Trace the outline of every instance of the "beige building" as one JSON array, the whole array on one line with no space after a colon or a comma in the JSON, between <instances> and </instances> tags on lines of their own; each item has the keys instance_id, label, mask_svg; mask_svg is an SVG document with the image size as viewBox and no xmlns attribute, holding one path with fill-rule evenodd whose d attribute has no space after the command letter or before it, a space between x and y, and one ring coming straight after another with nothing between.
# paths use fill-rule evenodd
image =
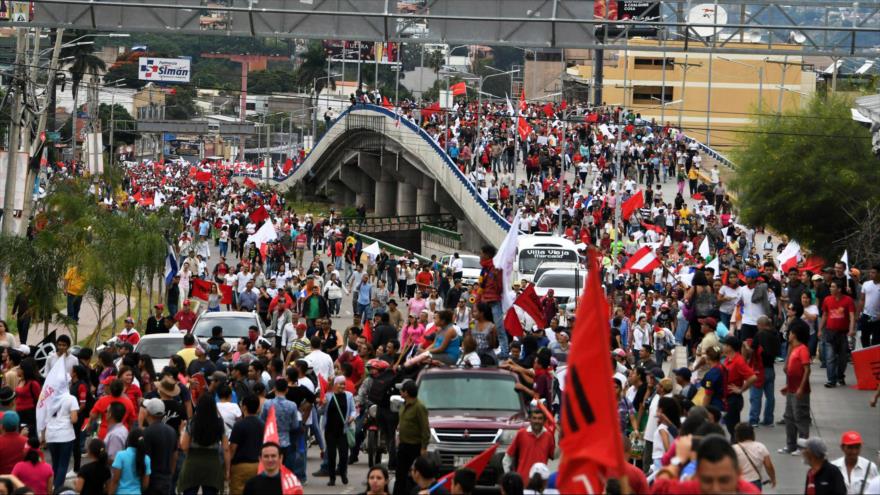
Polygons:
<instances>
[{"instance_id":1,"label":"beige building","mask_svg":"<svg viewBox=\"0 0 880 495\"><path fill-rule=\"evenodd\" d=\"M639 50L639 46L654 45L654 40L631 40L631 50L605 52L603 87L603 99L606 103L632 108L644 118L683 126L687 134L722 151L734 145L747 129L756 113L771 114L800 107L815 90L816 75L800 56L765 55L755 44L728 43L728 47L746 48L755 47L754 54L667 53L665 57L662 52ZM566 52L566 79L591 83L593 78L593 60L583 54ZM525 78L527 89L530 76L539 81L549 78L549 74L529 75L528 61ZM553 72L558 77L562 62L556 62Z\"/></svg>"}]
</instances>

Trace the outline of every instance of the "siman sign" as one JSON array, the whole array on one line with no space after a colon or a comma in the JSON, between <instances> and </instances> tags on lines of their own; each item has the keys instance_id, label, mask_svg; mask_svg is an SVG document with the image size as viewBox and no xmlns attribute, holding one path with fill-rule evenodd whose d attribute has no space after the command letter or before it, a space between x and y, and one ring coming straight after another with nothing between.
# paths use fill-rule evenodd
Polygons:
<instances>
[{"instance_id":1,"label":"siman sign","mask_svg":"<svg viewBox=\"0 0 880 495\"><path fill-rule=\"evenodd\" d=\"M139 57L139 80L162 82L178 82L185 83L190 81L191 71L191 60L187 58L163 58Z\"/></svg>"}]
</instances>

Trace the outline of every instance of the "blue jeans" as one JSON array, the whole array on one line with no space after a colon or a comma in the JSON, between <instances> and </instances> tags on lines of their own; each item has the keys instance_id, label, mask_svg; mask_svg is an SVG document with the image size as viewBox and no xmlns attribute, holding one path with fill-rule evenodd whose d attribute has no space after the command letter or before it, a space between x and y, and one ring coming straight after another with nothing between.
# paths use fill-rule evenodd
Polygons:
<instances>
[{"instance_id":1,"label":"blue jeans","mask_svg":"<svg viewBox=\"0 0 880 495\"><path fill-rule=\"evenodd\" d=\"M750 401L749 424L758 424L762 405L762 397L764 400L764 412L762 425L772 425L774 422L775 394L775 367L770 367L764 368L764 384L760 387L753 386L749 391L750 395Z\"/></svg>"},{"instance_id":2,"label":"blue jeans","mask_svg":"<svg viewBox=\"0 0 880 495\"><path fill-rule=\"evenodd\" d=\"M228 250L228 241L219 241L219 250L220 256L225 257L226 257Z\"/></svg>"},{"instance_id":3,"label":"blue jeans","mask_svg":"<svg viewBox=\"0 0 880 495\"><path fill-rule=\"evenodd\" d=\"M74 321L78 323L80 309L82 304L83 296L77 296L67 293L67 316Z\"/></svg>"},{"instance_id":4,"label":"blue jeans","mask_svg":"<svg viewBox=\"0 0 880 495\"><path fill-rule=\"evenodd\" d=\"M64 485L66 476L74 446L75 440L69 442L59 443L47 443L51 458L51 463L53 474L54 491L58 492L59 488Z\"/></svg>"},{"instance_id":5,"label":"blue jeans","mask_svg":"<svg viewBox=\"0 0 880 495\"><path fill-rule=\"evenodd\" d=\"M372 316L371 305L369 304L365 304L357 303L357 309L356 314L361 315L361 321L371 320Z\"/></svg>"},{"instance_id":6,"label":"blue jeans","mask_svg":"<svg viewBox=\"0 0 880 495\"><path fill-rule=\"evenodd\" d=\"M732 315L729 313L720 312L720 318L722 323L724 323L724 326L730 330L730 323Z\"/></svg>"},{"instance_id":7,"label":"blue jeans","mask_svg":"<svg viewBox=\"0 0 880 495\"><path fill-rule=\"evenodd\" d=\"M501 360L507 359L509 352L508 336L504 328L504 314L500 301L497 302L489 303L492 310L493 321L495 325L497 332L500 350L498 358Z\"/></svg>"},{"instance_id":8,"label":"blue jeans","mask_svg":"<svg viewBox=\"0 0 880 495\"><path fill-rule=\"evenodd\" d=\"M839 332L829 331L825 329L823 339L823 347L825 355L827 380L830 383L837 383L845 379L845 374L848 361L848 340L846 331Z\"/></svg>"}]
</instances>

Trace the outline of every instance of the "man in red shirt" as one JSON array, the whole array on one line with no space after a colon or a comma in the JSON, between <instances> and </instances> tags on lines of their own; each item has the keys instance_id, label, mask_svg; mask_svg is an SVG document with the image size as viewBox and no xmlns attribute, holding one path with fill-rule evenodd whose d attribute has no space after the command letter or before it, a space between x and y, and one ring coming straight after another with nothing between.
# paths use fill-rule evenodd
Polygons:
<instances>
[{"instance_id":1,"label":"man in red shirt","mask_svg":"<svg viewBox=\"0 0 880 495\"><path fill-rule=\"evenodd\" d=\"M819 339L823 342L826 361L827 382L823 385L827 388L833 388L838 385L845 385L845 375L849 350L847 337L855 336L855 305L853 299L849 296L844 294L839 282L835 280L829 284L830 295L825 297L822 303L822 316L819 323L818 334Z\"/></svg>"},{"instance_id":2,"label":"man in red shirt","mask_svg":"<svg viewBox=\"0 0 880 495\"><path fill-rule=\"evenodd\" d=\"M724 358L723 365L727 371L728 394L726 399L727 409L724 418L724 422L732 438L734 434L734 428L740 421L740 415L744 405L743 393L757 380L757 376L741 354L741 341L733 335L729 335L722 341Z\"/></svg>"},{"instance_id":3,"label":"man in red shirt","mask_svg":"<svg viewBox=\"0 0 880 495\"><path fill-rule=\"evenodd\" d=\"M786 431L786 446L777 452L783 454L790 454L796 451L798 439L808 439L811 419L810 408L810 369L811 357L807 344L810 331L809 326L802 319L796 319L789 325L788 340L790 352L785 365L786 385L781 392L785 395L786 401L784 416Z\"/></svg>"},{"instance_id":4,"label":"man in red shirt","mask_svg":"<svg viewBox=\"0 0 880 495\"><path fill-rule=\"evenodd\" d=\"M183 308L174 315L179 329L184 332L191 332L197 316L191 309L191 303L189 299L184 299L183 304Z\"/></svg>"},{"instance_id":5,"label":"man in red shirt","mask_svg":"<svg viewBox=\"0 0 880 495\"><path fill-rule=\"evenodd\" d=\"M426 297L429 290L433 284L433 276L430 270L430 266L424 265L421 270L416 276L416 281L419 291L423 293L423 297Z\"/></svg>"},{"instance_id":6,"label":"man in red shirt","mask_svg":"<svg viewBox=\"0 0 880 495\"><path fill-rule=\"evenodd\" d=\"M529 479L529 472L532 465L536 463L545 463L554 458L555 450L555 439L549 432L544 431L545 415L540 409L533 409L529 420L530 426L519 430L516 434L513 441L503 457L503 464L505 472L509 472L514 469L519 473L523 480Z\"/></svg>"},{"instance_id":7,"label":"man in red shirt","mask_svg":"<svg viewBox=\"0 0 880 495\"><path fill-rule=\"evenodd\" d=\"M98 438L103 440L107 432L107 417L110 405L115 402L122 403L126 410L122 423L128 428L137 420L137 413L133 405L128 396L123 394L125 386L121 379L113 379L108 388L111 395L106 395L97 400L90 413L90 428L94 428L99 418L102 420L98 429Z\"/></svg>"},{"instance_id":8,"label":"man in red shirt","mask_svg":"<svg viewBox=\"0 0 880 495\"><path fill-rule=\"evenodd\" d=\"M507 359L509 351L509 339L504 327L504 314L501 303L503 286L503 271L494 266L493 258L497 252L495 247L487 244L481 248L480 259L481 271L477 302L487 303L492 311L492 317L498 336L500 351L498 357L500 361Z\"/></svg>"}]
</instances>

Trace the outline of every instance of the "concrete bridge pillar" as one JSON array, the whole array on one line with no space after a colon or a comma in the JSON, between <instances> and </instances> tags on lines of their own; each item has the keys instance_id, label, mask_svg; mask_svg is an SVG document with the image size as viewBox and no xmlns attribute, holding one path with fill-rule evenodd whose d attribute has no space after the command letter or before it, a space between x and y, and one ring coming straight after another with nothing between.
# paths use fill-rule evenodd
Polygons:
<instances>
[{"instance_id":1,"label":"concrete bridge pillar","mask_svg":"<svg viewBox=\"0 0 880 495\"><path fill-rule=\"evenodd\" d=\"M356 204L354 205L357 207L364 205L368 211L373 211L375 208L375 197L374 182L368 175L362 175L360 178L360 183L355 199Z\"/></svg>"},{"instance_id":2,"label":"concrete bridge pillar","mask_svg":"<svg viewBox=\"0 0 880 495\"><path fill-rule=\"evenodd\" d=\"M423 183L423 187L419 188L417 194L417 214L421 215L434 214L439 213L439 207L434 200L433 185L430 187L426 187Z\"/></svg>"},{"instance_id":3,"label":"concrete bridge pillar","mask_svg":"<svg viewBox=\"0 0 880 495\"><path fill-rule=\"evenodd\" d=\"M402 216L415 215L417 212L417 188L414 186L404 182L397 182L397 190L396 207L398 216Z\"/></svg>"},{"instance_id":4,"label":"concrete bridge pillar","mask_svg":"<svg viewBox=\"0 0 880 495\"><path fill-rule=\"evenodd\" d=\"M375 183L375 215L381 217L394 216L397 206L398 183L390 178L382 177L384 179Z\"/></svg>"}]
</instances>

